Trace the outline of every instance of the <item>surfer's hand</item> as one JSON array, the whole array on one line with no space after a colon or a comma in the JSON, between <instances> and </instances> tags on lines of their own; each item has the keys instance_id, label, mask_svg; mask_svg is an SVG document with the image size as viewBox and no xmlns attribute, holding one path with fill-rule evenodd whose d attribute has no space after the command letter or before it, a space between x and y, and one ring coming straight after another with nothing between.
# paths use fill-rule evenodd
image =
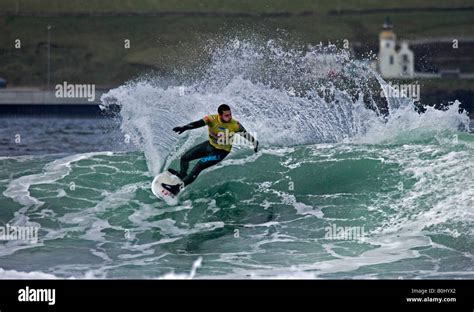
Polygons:
<instances>
[{"instance_id":1,"label":"surfer's hand","mask_svg":"<svg viewBox=\"0 0 474 312\"><path fill-rule=\"evenodd\" d=\"M180 134L187 130L186 128L182 127L176 127L172 129L174 131L178 133L179 134Z\"/></svg>"},{"instance_id":2,"label":"surfer's hand","mask_svg":"<svg viewBox=\"0 0 474 312\"><path fill-rule=\"evenodd\" d=\"M259 142L257 141L255 141L254 146L254 152L257 153L258 149Z\"/></svg>"}]
</instances>

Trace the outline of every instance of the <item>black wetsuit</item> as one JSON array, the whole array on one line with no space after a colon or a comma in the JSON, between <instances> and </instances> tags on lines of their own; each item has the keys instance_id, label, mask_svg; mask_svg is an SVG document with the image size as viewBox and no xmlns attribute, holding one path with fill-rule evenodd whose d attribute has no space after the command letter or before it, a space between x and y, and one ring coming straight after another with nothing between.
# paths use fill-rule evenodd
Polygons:
<instances>
[{"instance_id":1,"label":"black wetsuit","mask_svg":"<svg viewBox=\"0 0 474 312\"><path fill-rule=\"evenodd\" d=\"M201 171L214 165L218 163L224 159L229 153L227 151L213 147L208 140L203 142L192 148L188 151L181 157L180 164L180 172L179 176L183 177L183 181L186 186L194 181ZM190 161L201 158L198 162L193 168L189 174L187 174Z\"/></svg>"},{"instance_id":2,"label":"black wetsuit","mask_svg":"<svg viewBox=\"0 0 474 312\"><path fill-rule=\"evenodd\" d=\"M175 174L182 179L184 186L188 185L193 182L202 171L222 161L229 153L227 150L214 147L209 140L207 140L195 146L182 155L180 162L180 173L172 169L168 169L171 173ZM202 119L198 120L182 127L177 127L172 130L181 133L185 131L202 127L206 125L206 122ZM175 194L179 193L180 185L171 185L163 184L163 187ZM189 162L196 159L200 159L198 162L193 168L189 174L187 173L189 166ZM239 124L238 133L245 134L248 133L243 126ZM250 135L249 135L251 141L257 141Z\"/></svg>"}]
</instances>

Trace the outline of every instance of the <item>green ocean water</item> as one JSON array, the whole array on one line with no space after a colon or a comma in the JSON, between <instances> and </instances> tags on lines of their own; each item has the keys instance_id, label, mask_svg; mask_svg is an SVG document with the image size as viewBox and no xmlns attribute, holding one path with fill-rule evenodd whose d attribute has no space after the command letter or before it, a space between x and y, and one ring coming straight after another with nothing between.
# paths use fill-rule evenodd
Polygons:
<instances>
[{"instance_id":1,"label":"green ocean water","mask_svg":"<svg viewBox=\"0 0 474 312\"><path fill-rule=\"evenodd\" d=\"M353 278L472 278L473 266L473 182L474 138L473 134L445 132L437 138L442 144L435 139L407 144L318 144L275 149L265 148L257 155L242 149L234 153L221 164L205 173L181 195L179 206L167 207L156 199L149 188L152 177L148 175L145 155L140 152L78 154L70 156L22 157L3 159L1 165L2 178L10 171L16 172L11 179L2 179L0 187L3 193L0 219L39 225L39 242L35 244L11 241L1 245L2 270L26 272L35 271L63 277L151 278L188 276L195 261L202 258L202 264L194 276L204 278L288 277ZM362 228L365 235L358 237L328 236L328 228Z\"/></svg>"}]
</instances>

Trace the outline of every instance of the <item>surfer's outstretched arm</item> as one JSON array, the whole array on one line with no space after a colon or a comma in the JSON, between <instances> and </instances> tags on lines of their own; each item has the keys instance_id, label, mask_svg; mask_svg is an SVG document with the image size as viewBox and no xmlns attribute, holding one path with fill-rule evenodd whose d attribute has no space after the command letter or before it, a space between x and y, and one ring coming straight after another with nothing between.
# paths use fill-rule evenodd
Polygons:
<instances>
[{"instance_id":1,"label":"surfer's outstretched arm","mask_svg":"<svg viewBox=\"0 0 474 312\"><path fill-rule=\"evenodd\" d=\"M252 143L254 147L254 151L257 152L258 150L258 148L259 142L248 132L247 131L242 124L239 123L240 128L239 129L238 134L242 136L247 140Z\"/></svg>"},{"instance_id":2,"label":"surfer's outstretched arm","mask_svg":"<svg viewBox=\"0 0 474 312\"><path fill-rule=\"evenodd\" d=\"M186 125L181 127L177 127L173 128L173 131L178 132L176 133L180 134L188 130L199 128L205 126L206 124L204 120L205 119L201 119L190 123Z\"/></svg>"}]
</instances>

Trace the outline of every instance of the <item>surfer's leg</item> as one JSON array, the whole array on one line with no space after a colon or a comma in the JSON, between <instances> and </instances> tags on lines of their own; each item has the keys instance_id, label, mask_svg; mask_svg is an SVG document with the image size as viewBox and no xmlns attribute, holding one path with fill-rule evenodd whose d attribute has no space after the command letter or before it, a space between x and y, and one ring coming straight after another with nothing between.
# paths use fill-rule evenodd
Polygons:
<instances>
[{"instance_id":1,"label":"surfer's leg","mask_svg":"<svg viewBox=\"0 0 474 312\"><path fill-rule=\"evenodd\" d=\"M209 141L205 141L195 146L189 150L184 154L182 156L180 160L180 176L186 177L189 166L189 162L196 159L201 158L207 155L212 151L212 147L210 146Z\"/></svg>"},{"instance_id":2,"label":"surfer's leg","mask_svg":"<svg viewBox=\"0 0 474 312\"><path fill-rule=\"evenodd\" d=\"M197 163L192 170L189 175L186 176L183 180L185 186L188 185L194 181L200 173L202 171L205 169L210 167L218 163L224 159L229 153L225 151L221 151L215 150L214 152L209 155L202 158Z\"/></svg>"}]
</instances>

